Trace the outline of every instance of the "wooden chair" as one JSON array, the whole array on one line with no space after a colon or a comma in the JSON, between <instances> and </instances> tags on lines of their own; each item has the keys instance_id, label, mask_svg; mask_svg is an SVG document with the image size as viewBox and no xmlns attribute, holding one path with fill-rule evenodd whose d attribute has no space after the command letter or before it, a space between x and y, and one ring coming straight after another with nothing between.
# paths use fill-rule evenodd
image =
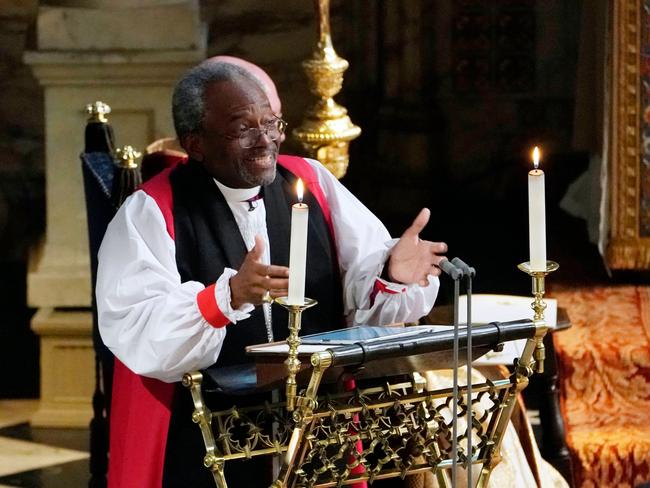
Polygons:
<instances>
[{"instance_id":1,"label":"wooden chair","mask_svg":"<svg viewBox=\"0 0 650 488\"><path fill-rule=\"evenodd\" d=\"M89 250L91 265L91 277L93 328L93 341L95 352L95 375L96 385L93 397L93 418L90 425L90 477L89 488L104 488L107 483L106 477L108 466L108 422L110 410L114 357L102 341L98 329L95 290L97 267L97 254L108 224L123 201L141 182L140 171L135 162L136 153L128 145L121 151L116 150L113 131L106 117L111 108L101 102L96 102L87 106L88 120L85 130L85 145L81 156L81 162L87 213Z\"/></svg>"}]
</instances>

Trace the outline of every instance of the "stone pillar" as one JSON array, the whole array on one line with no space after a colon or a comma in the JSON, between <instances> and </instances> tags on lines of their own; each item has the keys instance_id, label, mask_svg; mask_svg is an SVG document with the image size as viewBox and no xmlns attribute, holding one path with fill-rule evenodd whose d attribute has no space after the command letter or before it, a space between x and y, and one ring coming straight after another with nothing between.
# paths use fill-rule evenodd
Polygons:
<instances>
[{"instance_id":1,"label":"stone pillar","mask_svg":"<svg viewBox=\"0 0 650 488\"><path fill-rule=\"evenodd\" d=\"M205 29L200 20L198 0L173 1L167 0L130 2L91 0L61 0L40 6L37 23L37 50L25 53L25 62L30 65L44 90L45 112L46 235L43 244L31 255L28 279L28 302L39 309L31 325L41 339L41 407L34 418L35 425L86 426L91 416L91 399L94 381L90 304L90 274L83 186L79 155L84 145L85 105L100 99L112 106L110 121L114 128L117 146L129 144L141 150L154 139L174 135L170 109L171 91L180 74L205 57Z\"/></svg>"}]
</instances>

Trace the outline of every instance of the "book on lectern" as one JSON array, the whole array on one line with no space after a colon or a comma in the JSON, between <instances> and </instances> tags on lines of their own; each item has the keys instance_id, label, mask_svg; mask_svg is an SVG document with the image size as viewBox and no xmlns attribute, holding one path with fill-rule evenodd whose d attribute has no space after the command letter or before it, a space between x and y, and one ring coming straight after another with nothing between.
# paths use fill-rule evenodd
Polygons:
<instances>
[{"instance_id":1,"label":"book on lectern","mask_svg":"<svg viewBox=\"0 0 650 488\"><path fill-rule=\"evenodd\" d=\"M390 338L404 338L425 332L435 332L445 330L449 330L449 326L430 325L422 326L357 326L309 335L301 336L301 343L298 349L298 354L309 354L326 350L333 347ZM288 353L289 347L285 340L271 343L248 346L246 352L253 355L284 355Z\"/></svg>"}]
</instances>

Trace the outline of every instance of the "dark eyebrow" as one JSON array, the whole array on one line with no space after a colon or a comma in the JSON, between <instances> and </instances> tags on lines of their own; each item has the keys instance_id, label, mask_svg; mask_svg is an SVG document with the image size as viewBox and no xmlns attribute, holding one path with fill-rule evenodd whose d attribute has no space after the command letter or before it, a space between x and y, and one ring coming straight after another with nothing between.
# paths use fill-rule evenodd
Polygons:
<instances>
[{"instance_id":1,"label":"dark eyebrow","mask_svg":"<svg viewBox=\"0 0 650 488\"><path fill-rule=\"evenodd\" d=\"M229 121L233 121L238 119L248 114L249 112L250 111L243 107L250 107L250 103L246 105L241 107L242 108L236 107L235 107L234 111L230 113L229 120ZM268 102L261 104L262 109L263 108L268 108L271 112L272 114L272 110L270 110L270 104L271 103Z\"/></svg>"}]
</instances>

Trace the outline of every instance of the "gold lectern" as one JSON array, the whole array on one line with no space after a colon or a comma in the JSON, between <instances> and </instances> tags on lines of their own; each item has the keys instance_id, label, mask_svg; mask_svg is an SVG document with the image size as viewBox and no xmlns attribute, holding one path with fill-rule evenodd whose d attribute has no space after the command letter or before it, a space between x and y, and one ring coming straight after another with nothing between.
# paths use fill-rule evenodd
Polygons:
<instances>
[{"instance_id":1,"label":"gold lectern","mask_svg":"<svg viewBox=\"0 0 650 488\"><path fill-rule=\"evenodd\" d=\"M429 392L415 374L406 379L412 371L447 368L451 365L453 330L422 330L422 326L400 330L410 333L325 348L308 356L310 366L302 369L296 376L299 391L292 413L285 402L211 412L204 402L201 389L204 375L198 371L185 375L183 382L191 391L195 406L193 420L200 426L206 446L205 466L210 469L219 488L227 487L224 473L230 461L264 455L282 456L282 468L272 487L324 487L348 485L360 481L404 476L432 470L441 486L450 487L449 472L452 467L452 388ZM482 466L477 486L486 487L492 470L500 460L500 446L519 393L526 386L535 366L535 353L547 329L542 320L520 320L472 327L473 357L478 357L508 341L526 338L527 343L509 378L472 385L472 453L465 452L467 433L458 433L458 463ZM254 354L256 364L247 366L256 372L258 390L263 391L279 387L287 376L282 360L287 357L286 349L266 354L263 347ZM344 375L361 380L374 377L371 386L350 392L319 394L320 385L335 383ZM458 391L459 417L467 414L466 388L460 387ZM213 378L223 377L223 373L206 373ZM465 348L464 337L459 346Z\"/></svg>"}]
</instances>

